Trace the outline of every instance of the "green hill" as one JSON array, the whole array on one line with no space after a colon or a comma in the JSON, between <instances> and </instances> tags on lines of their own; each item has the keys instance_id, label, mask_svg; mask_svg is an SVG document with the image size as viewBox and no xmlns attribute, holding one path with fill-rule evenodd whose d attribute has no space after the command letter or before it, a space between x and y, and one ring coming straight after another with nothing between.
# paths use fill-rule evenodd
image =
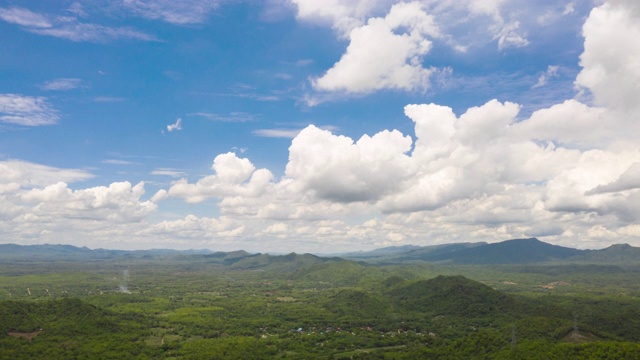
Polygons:
<instances>
[{"instance_id":1,"label":"green hill","mask_svg":"<svg viewBox=\"0 0 640 360\"><path fill-rule=\"evenodd\" d=\"M291 279L302 281L324 282L336 286L355 286L376 281L383 278L382 272L379 268L371 266L366 266L360 263L348 260L339 259L335 259L331 261L320 263L305 267L301 267L291 274Z\"/></svg>"},{"instance_id":2,"label":"green hill","mask_svg":"<svg viewBox=\"0 0 640 360\"><path fill-rule=\"evenodd\" d=\"M26 333L42 330L51 335L79 335L89 333L98 333L111 332L117 329L109 314L96 307L78 299L70 298L52 301L38 302L4 301L0 302L0 336L12 332Z\"/></svg>"},{"instance_id":3,"label":"green hill","mask_svg":"<svg viewBox=\"0 0 640 360\"><path fill-rule=\"evenodd\" d=\"M423 312L435 315L449 315L471 317L502 314L513 310L516 302L510 297L483 284L461 276L439 276L435 278L402 284L390 291L390 295L394 302L403 309Z\"/></svg>"},{"instance_id":4,"label":"green hill","mask_svg":"<svg viewBox=\"0 0 640 360\"><path fill-rule=\"evenodd\" d=\"M301 268L313 265L320 264L337 259L338 258L323 258L310 254L301 254L292 253L285 255L258 254L244 257L233 263L230 267L231 269L240 270L256 270L258 269L271 272L289 273Z\"/></svg>"},{"instance_id":5,"label":"green hill","mask_svg":"<svg viewBox=\"0 0 640 360\"><path fill-rule=\"evenodd\" d=\"M326 302L324 307L336 315L344 319L350 319L362 321L378 319L389 314L390 305L383 298L377 295L371 294L361 290L353 289L343 289L333 296Z\"/></svg>"}]
</instances>

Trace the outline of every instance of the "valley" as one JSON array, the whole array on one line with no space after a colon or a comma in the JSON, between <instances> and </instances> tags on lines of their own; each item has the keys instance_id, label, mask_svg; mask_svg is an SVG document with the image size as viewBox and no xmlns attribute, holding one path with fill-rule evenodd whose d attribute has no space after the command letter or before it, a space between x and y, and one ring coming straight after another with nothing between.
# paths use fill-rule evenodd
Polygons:
<instances>
[{"instance_id":1,"label":"valley","mask_svg":"<svg viewBox=\"0 0 640 360\"><path fill-rule=\"evenodd\" d=\"M634 359L640 351L640 264L632 256L636 248L628 247L621 258L610 250L571 252L528 238L495 244L430 248L382 249L369 253L318 255L290 253L286 255L252 254L245 252L112 252L53 246L2 252L0 266L0 359L68 358L89 359L199 359L203 358L252 359L274 358L291 359L326 358L385 359L437 358L442 359L515 359L519 358ZM510 256L514 248L527 253L530 257ZM417 257L430 254L441 258L429 261Z\"/></svg>"}]
</instances>

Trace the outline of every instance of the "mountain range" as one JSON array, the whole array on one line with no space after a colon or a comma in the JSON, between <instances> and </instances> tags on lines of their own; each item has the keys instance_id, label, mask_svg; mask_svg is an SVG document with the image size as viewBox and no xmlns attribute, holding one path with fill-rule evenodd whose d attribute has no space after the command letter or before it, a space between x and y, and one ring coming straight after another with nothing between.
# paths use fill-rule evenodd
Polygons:
<instances>
[{"instance_id":1,"label":"mountain range","mask_svg":"<svg viewBox=\"0 0 640 360\"><path fill-rule=\"evenodd\" d=\"M285 255L253 254L241 250L233 252L214 252L207 250L192 250L182 251L165 249L128 251L122 250L92 249L67 245L30 245L0 244L0 260L25 261L58 261L103 260L124 258L137 259L189 257L194 256L210 261L239 268L256 268L268 266L276 266L292 270L290 263L307 262L321 263L325 261L343 259L357 261L362 263L395 264L423 262L431 262L443 264L471 265L478 264L527 264L557 261L587 263L640 263L640 248L625 244L616 244L604 249L596 250L583 250L555 245L543 242L535 238L514 239L496 243L457 243L428 246L418 246L410 245L381 248L375 250L326 255L297 254L293 253Z\"/></svg>"}]
</instances>

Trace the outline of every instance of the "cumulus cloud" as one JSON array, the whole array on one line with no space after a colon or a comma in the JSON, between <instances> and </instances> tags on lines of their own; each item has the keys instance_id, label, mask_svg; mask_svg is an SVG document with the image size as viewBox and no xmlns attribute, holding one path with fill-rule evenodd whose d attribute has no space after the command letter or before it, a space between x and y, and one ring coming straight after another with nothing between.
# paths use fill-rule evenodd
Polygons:
<instances>
[{"instance_id":1,"label":"cumulus cloud","mask_svg":"<svg viewBox=\"0 0 640 360\"><path fill-rule=\"evenodd\" d=\"M607 193L620 192L631 190L640 189L640 163L635 163L630 166L615 180L607 184L600 185L586 192L586 195L590 195Z\"/></svg>"},{"instance_id":2,"label":"cumulus cloud","mask_svg":"<svg viewBox=\"0 0 640 360\"><path fill-rule=\"evenodd\" d=\"M128 182L111 183L108 187L104 186L77 190L71 190L63 181L40 189L33 189L21 195L21 200L26 203L35 204L26 220L35 219L66 218L92 220L107 220L111 222L137 222L156 210L156 205L149 201L140 201L140 197L144 194L144 182L133 186Z\"/></svg>"},{"instance_id":3,"label":"cumulus cloud","mask_svg":"<svg viewBox=\"0 0 640 360\"><path fill-rule=\"evenodd\" d=\"M348 40L349 44L340 59L321 76L311 78L311 84L316 93L307 95L304 100L311 106L336 98L326 95L331 93L348 94L365 94L384 89L407 91L425 91L431 86L430 80L439 69L424 64L435 42L448 46L459 52L465 52L470 48L486 42L482 36L496 42L500 50L527 46L529 42L519 20L511 17L519 12L510 11L506 1L496 1L476 0L436 2L430 1L396 2L383 0L346 2L295 0L297 20L333 27L337 36Z\"/></svg>"},{"instance_id":4,"label":"cumulus cloud","mask_svg":"<svg viewBox=\"0 0 640 360\"><path fill-rule=\"evenodd\" d=\"M637 40L640 36L640 20L638 4L632 1L621 1L611 1L593 9L583 27L583 34L585 38L584 51L580 57L580 65L583 67L576 80L576 85L589 89L594 96L597 104L612 107L619 110L640 110L640 104L638 100L640 96L640 67L637 62L640 57L640 44Z\"/></svg>"},{"instance_id":5,"label":"cumulus cloud","mask_svg":"<svg viewBox=\"0 0 640 360\"><path fill-rule=\"evenodd\" d=\"M592 107L575 100L566 100L565 102L534 112L529 120L517 124L514 128L514 136L527 137L538 140L550 141L555 144L570 148L574 147L581 148L593 148L608 145L621 138L621 134L615 123L624 126L623 121L613 117L604 108Z\"/></svg>"},{"instance_id":6,"label":"cumulus cloud","mask_svg":"<svg viewBox=\"0 0 640 360\"><path fill-rule=\"evenodd\" d=\"M312 192L320 198L341 202L364 201L372 201L398 187L411 169L406 153L411 149L411 139L396 131L384 131L371 137L365 135L356 142L344 136L335 136L326 130L322 130L314 126L309 126L294 139L289 149L290 154L285 173L288 177L295 179L302 190Z\"/></svg>"},{"instance_id":7,"label":"cumulus cloud","mask_svg":"<svg viewBox=\"0 0 640 360\"><path fill-rule=\"evenodd\" d=\"M271 181L273 177L270 171L263 169L256 170L254 165L247 159L239 158L233 153L228 153L217 156L214 160L212 169L216 174L200 179L196 184L190 184L186 179L182 179L173 183L168 192L168 195L176 197L184 198L187 202L194 203L200 202L212 197L235 196L255 196L260 194Z\"/></svg>"},{"instance_id":8,"label":"cumulus cloud","mask_svg":"<svg viewBox=\"0 0 640 360\"><path fill-rule=\"evenodd\" d=\"M74 190L69 187L68 183L76 183L94 177L84 170L58 168L16 160L0 161L0 232L13 239L32 240L47 242L51 241L81 244L89 235L97 244L101 241L108 241L119 236L125 238L151 214L156 211L156 206L153 202L140 199L145 193L143 182L133 186L128 182L113 183L108 186L100 186Z\"/></svg>"},{"instance_id":9,"label":"cumulus cloud","mask_svg":"<svg viewBox=\"0 0 640 360\"><path fill-rule=\"evenodd\" d=\"M142 234L156 236L168 235L172 237L185 238L199 240L205 239L209 246L212 243L219 246L220 240L237 238L245 233L245 226L239 222L226 217L219 218L221 219L197 217L193 215L189 215L182 219L170 221L165 221L155 224L142 232Z\"/></svg>"},{"instance_id":10,"label":"cumulus cloud","mask_svg":"<svg viewBox=\"0 0 640 360\"><path fill-rule=\"evenodd\" d=\"M0 94L0 122L26 126L40 126L56 124L59 119L58 113L48 102L46 98L40 97L25 96L17 94Z\"/></svg>"},{"instance_id":11,"label":"cumulus cloud","mask_svg":"<svg viewBox=\"0 0 640 360\"><path fill-rule=\"evenodd\" d=\"M350 43L341 59L321 77L313 80L312 84L315 89L325 91L341 91L349 93L366 93L380 89L425 90L429 85L429 77L434 70L422 67L423 56L427 54L431 48L431 41L427 38L440 36L438 27L435 25L433 17L427 14L418 2L395 4L385 18L370 18L367 24L353 29L349 35Z\"/></svg>"},{"instance_id":12,"label":"cumulus cloud","mask_svg":"<svg viewBox=\"0 0 640 360\"><path fill-rule=\"evenodd\" d=\"M329 0L320 2L312 0L291 0L297 6L297 18L301 20L332 26L342 37L348 37L350 32L355 28L363 25L365 20L375 13L394 2L382 0L359 0L347 2L336 0Z\"/></svg>"},{"instance_id":13,"label":"cumulus cloud","mask_svg":"<svg viewBox=\"0 0 640 360\"><path fill-rule=\"evenodd\" d=\"M292 248L321 251L329 246L336 250L407 243L430 244L460 241L492 241L531 236L570 246L597 247L615 242L635 242L640 231L640 155L637 100L640 75L633 66L637 63L635 32L640 21L640 10L635 2L619 0L595 8L584 25L585 47L576 84L593 94L594 103L565 98L554 105L522 116L518 103L494 99L457 113L451 107L435 104L409 104L403 110L415 129L410 135L389 129L354 139L311 125L293 136L284 173L280 178L231 152L214 157L210 175L191 181L183 177L144 201L144 184L116 183L103 187L73 190L66 183L91 174L62 172L59 177L34 176L33 182L14 164L0 163L0 207L0 230L46 240L62 226L89 231L101 239L124 239L132 235L136 240L178 244L198 244L225 249L254 248L281 251ZM372 17L376 10L361 2L365 8L360 14L341 2L307 3L310 14L325 9L330 10L323 20L336 24L336 18L347 16L357 20L344 26L353 45L354 34L383 29L382 34L410 39L414 30L428 42L437 35L420 30L408 19L422 19L429 13L414 3L393 6L396 12L381 10L382 17ZM220 216L168 215L159 222L149 223L149 217L166 202L177 199L194 204L213 198ZM503 26L512 22L501 14L506 1L468 2L464 5L477 15L502 20ZM554 68L548 68L545 81L553 75Z\"/></svg>"},{"instance_id":14,"label":"cumulus cloud","mask_svg":"<svg viewBox=\"0 0 640 360\"><path fill-rule=\"evenodd\" d=\"M493 240L523 236L535 236L574 239L578 236L601 236L604 230L614 233L638 220L640 209L634 203L640 194L637 174L640 152L637 146L607 148L610 144L577 129L595 124L606 109L588 107L573 100L536 112L528 119L518 121L519 105L493 100L481 106L471 108L458 117L450 108L433 104L407 105L405 114L415 122L415 140L394 130L363 137L356 141L310 125L293 139L284 178L276 182L265 169L256 170L249 160L226 154L216 157L213 168L216 174L206 177L193 184L180 180L159 197L173 196L196 202L212 197L220 200L219 205L224 216L245 218L245 233L256 233L275 239L296 237L307 240L320 235L327 241L374 241L380 245L392 244L396 241L415 241L427 235L450 242L466 233L476 239ZM586 117L585 124L577 120L560 125L557 131L552 128L553 119L564 119L569 112ZM350 225L337 219L380 216L377 220ZM258 181L254 179L260 170L269 175ZM597 226L589 219L595 215L602 223ZM565 137L559 136L565 131L572 134Z\"/></svg>"},{"instance_id":15,"label":"cumulus cloud","mask_svg":"<svg viewBox=\"0 0 640 360\"><path fill-rule=\"evenodd\" d=\"M140 228L146 228L145 219L156 211L156 205L149 201L144 201L140 199L144 191L142 182L134 186L127 182L72 191L63 181L45 187L28 190L21 190L10 195L0 196L0 231L13 239L39 243L64 243L97 247L112 247L119 242L126 244ZM2 210L7 208L11 209L8 213ZM144 241L138 237L137 241Z\"/></svg>"}]
</instances>

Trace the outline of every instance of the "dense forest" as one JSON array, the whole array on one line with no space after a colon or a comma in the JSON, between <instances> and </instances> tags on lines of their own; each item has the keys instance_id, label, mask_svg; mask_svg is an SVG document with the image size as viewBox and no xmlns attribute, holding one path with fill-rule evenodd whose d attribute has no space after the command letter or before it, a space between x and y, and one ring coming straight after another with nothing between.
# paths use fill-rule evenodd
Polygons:
<instances>
[{"instance_id":1,"label":"dense forest","mask_svg":"<svg viewBox=\"0 0 640 360\"><path fill-rule=\"evenodd\" d=\"M433 257L446 252L441 248L428 250L412 248L353 254L351 260L336 256L251 254L244 252L222 253L190 253L168 252L142 253L93 253L80 249L81 256L69 256L77 251L69 248L50 256L29 257L16 251L12 257L5 251L0 266L0 359L245 359L284 358L406 359L427 358L450 359L638 359L640 352L640 266L629 259L604 261L595 253L577 254L556 248L564 259L493 264L477 260L478 246L455 246L456 251L464 251L458 258L473 261L427 261L416 258L431 252Z\"/></svg>"}]
</instances>

